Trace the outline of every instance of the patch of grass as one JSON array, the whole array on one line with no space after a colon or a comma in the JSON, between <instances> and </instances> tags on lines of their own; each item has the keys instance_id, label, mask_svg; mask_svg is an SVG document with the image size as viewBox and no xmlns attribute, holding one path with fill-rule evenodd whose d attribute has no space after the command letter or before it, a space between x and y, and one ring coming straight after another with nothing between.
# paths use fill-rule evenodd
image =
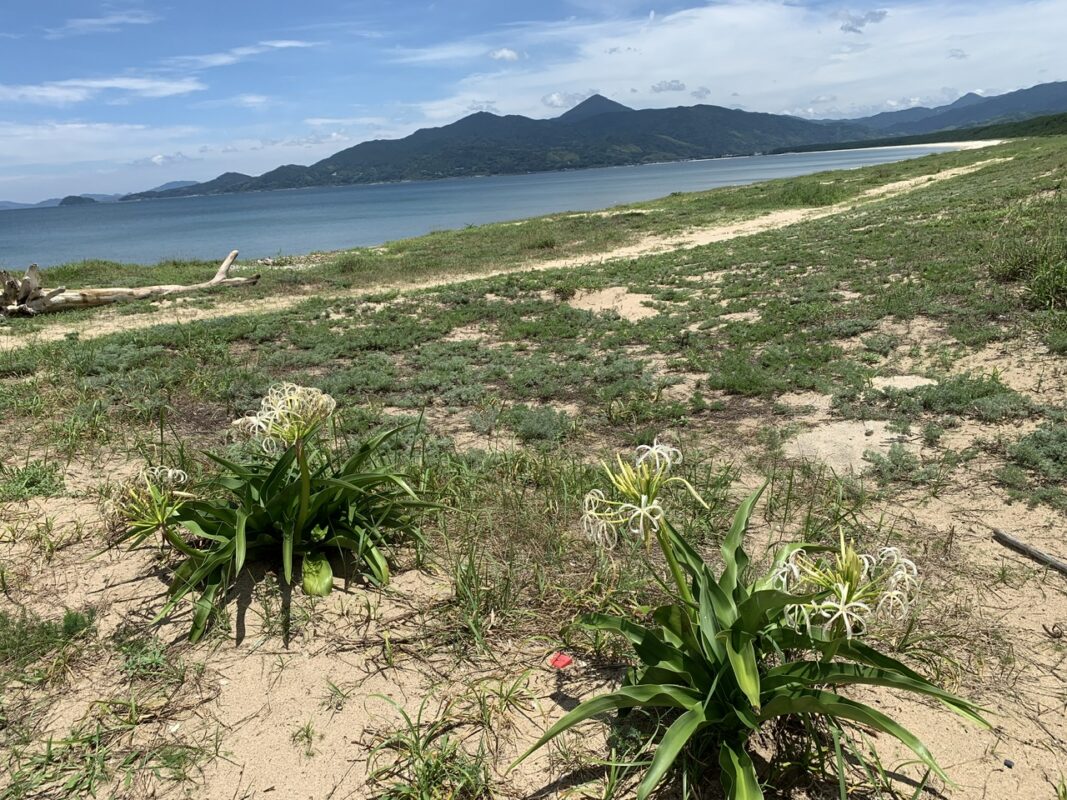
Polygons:
<instances>
[{"instance_id":1,"label":"patch of grass","mask_svg":"<svg viewBox=\"0 0 1067 800\"><path fill-rule=\"evenodd\" d=\"M1008 447L1008 456L1011 462L997 473L997 478L1013 498L1027 501L1032 505L1043 503L1056 508L1067 510L1067 491L1063 490L1067 482L1067 422L1046 422L1034 431Z\"/></svg>"},{"instance_id":2,"label":"patch of grass","mask_svg":"<svg viewBox=\"0 0 1067 800\"><path fill-rule=\"evenodd\" d=\"M8 467L0 466L0 502L20 501L39 496L50 497L62 491L64 485L62 471L56 463L34 460L21 467Z\"/></svg>"},{"instance_id":3,"label":"patch of grass","mask_svg":"<svg viewBox=\"0 0 1067 800\"><path fill-rule=\"evenodd\" d=\"M67 610L59 620L43 620L26 612L16 615L6 611L0 611L0 686L12 680L30 684L39 684L50 680L63 672L66 666L80 651L92 635L95 612Z\"/></svg>"},{"instance_id":4,"label":"patch of grass","mask_svg":"<svg viewBox=\"0 0 1067 800\"><path fill-rule=\"evenodd\" d=\"M560 442L573 430L574 424L565 412L558 411L550 407L532 407L520 404L508 409L500 416L505 425L512 430L523 443L535 443L554 444Z\"/></svg>"},{"instance_id":5,"label":"patch of grass","mask_svg":"<svg viewBox=\"0 0 1067 800\"><path fill-rule=\"evenodd\" d=\"M429 721L423 719L427 704L425 699L414 719L394 702L403 722L399 729L386 735L370 754L372 768L369 780L371 784L384 787L375 796L381 800L428 800L432 798L448 798L452 800L490 800L494 795L491 789L488 755L482 747L472 754L465 749L458 738L451 734L455 722L446 714Z\"/></svg>"},{"instance_id":6,"label":"patch of grass","mask_svg":"<svg viewBox=\"0 0 1067 800\"><path fill-rule=\"evenodd\" d=\"M1029 417L1036 412L1035 406L1028 398L1005 385L996 374L984 375L965 374L948 377L939 382L907 390L887 389L873 393L873 401L884 401L889 408L901 414L913 416L923 412L946 416L950 415L977 419L982 421L993 422Z\"/></svg>"},{"instance_id":7,"label":"patch of grass","mask_svg":"<svg viewBox=\"0 0 1067 800\"><path fill-rule=\"evenodd\" d=\"M1067 198L1062 191L1055 191L1051 197L1043 198L1039 196L1023 204L1005 220L995 236L994 245L994 259L990 269L993 276L1001 281L1023 281L1028 302L1034 308L1067 310Z\"/></svg>"}]
</instances>

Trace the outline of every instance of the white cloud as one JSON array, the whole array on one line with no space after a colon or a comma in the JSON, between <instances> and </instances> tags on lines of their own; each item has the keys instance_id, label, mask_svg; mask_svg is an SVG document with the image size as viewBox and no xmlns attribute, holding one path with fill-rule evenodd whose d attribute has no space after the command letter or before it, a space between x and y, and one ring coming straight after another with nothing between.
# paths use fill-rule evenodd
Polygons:
<instances>
[{"instance_id":1,"label":"white cloud","mask_svg":"<svg viewBox=\"0 0 1067 800\"><path fill-rule=\"evenodd\" d=\"M595 94L600 93L594 89L587 90L578 92L553 92L542 97L540 102L545 106L552 109L568 109L576 105Z\"/></svg>"},{"instance_id":2,"label":"white cloud","mask_svg":"<svg viewBox=\"0 0 1067 800\"><path fill-rule=\"evenodd\" d=\"M497 48L489 52L489 59L512 62L517 61L520 57L518 52L510 48Z\"/></svg>"},{"instance_id":3,"label":"white cloud","mask_svg":"<svg viewBox=\"0 0 1067 800\"><path fill-rule=\"evenodd\" d=\"M316 47L320 43L300 40L265 40L253 45L242 46L219 52L206 54L174 57L167 62L175 66L192 69L205 69L231 65L261 54L276 50L301 49Z\"/></svg>"},{"instance_id":4,"label":"white cloud","mask_svg":"<svg viewBox=\"0 0 1067 800\"><path fill-rule=\"evenodd\" d=\"M471 104L492 96L502 113L547 116L546 109L566 108L585 97L589 85L634 107L661 107L678 103L675 93L653 91L648 78L670 68L673 79L690 87L714 86L723 97L743 96L747 110L773 112L810 108L808 98L835 94L839 99L810 113L819 116L855 116L887 109L886 98L914 97L924 104L952 101L941 90L946 85L980 87L988 93L1001 93L1046 80L1065 79L1062 42L1067 40L1067 0L1028 0L1009 4L973 3L960 0L924 0L892 7L889 13L857 12L846 18L836 9L780 0L726 0L672 13L657 13L653 24L644 16L513 25L506 28L509 45L518 52L538 53L530 68L487 72L472 61L470 73L453 83L441 96L419 104L423 124L445 124L466 113ZM475 39L440 43L421 52L423 56L485 52L485 41ZM968 59L945 58L947 48L964 45ZM840 29L843 24L861 27L864 37ZM1047 78L1040 75L1040 67L1051 68Z\"/></svg>"},{"instance_id":5,"label":"white cloud","mask_svg":"<svg viewBox=\"0 0 1067 800\"><path fill-rule=\"evenodd\" d=\"M189 162L202 160L187 156L179 150L178 152L167 154L157 154L130 162L132 166L145 166L166 167Z\"/></svg>"},{"instance_id":6,"label":"white cloud","mask_svg":"<svg viewBox=\"0 0 1067 800\"><path fill-rule=\"evenodd\" d=\"M46 38L55 39L91 34L116 32L127 26L134 25L145 25L157 22L160 18L154 14L141 10L127 10L129 11L111 13L96 17L78 18L68 19L61 27L46 29Z\"/></svg>"},{"instance_id":7,"label":"white cloud","mask_svg":"<svg viewBox=\"0 0 1067 800\"><path fill-rule=\"evenodd\" d=\"M144 98L160 98L187 94L208 88L195 78L155 78L118 76L120 77L71 79L31 85L10 85L0 84L0 102L21 102L60 106L88 101L106 92L117 92L123 95Z\"/></svg>"},{"instance_id":8,"label":"white cloud","mask_svg":"<svg viewBox=\"0 0 1067 800\"><path fill-rule=\"evenodd\" d=\"M949 58L958 60L962 60L968 58L968 53L960 48L953 48L948 51Z\"/></svg>"}]
</instances>

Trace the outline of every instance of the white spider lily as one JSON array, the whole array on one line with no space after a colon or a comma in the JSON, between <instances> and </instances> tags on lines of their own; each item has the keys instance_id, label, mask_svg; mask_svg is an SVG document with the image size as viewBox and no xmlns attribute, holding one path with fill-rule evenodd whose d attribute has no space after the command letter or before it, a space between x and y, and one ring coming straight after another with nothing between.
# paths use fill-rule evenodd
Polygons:
<instances>
[{"instance_id":1,"label":"white spider lily","mask_svg":"<svg viewBox=\"0 0 1067 800\"><path fill-rule=\"evenodd\" d=\"M654 468L658 471L664 471L681 462L682 458L681 451L677 448L660 442L658 436L651 445L641 445L636 450L635 465L639 467L647 461L651 461Z\"/></svg>"},{"instance_id":2,"label":"white spider lily","mask_svg":"<svg viewBox=\"0 0 1067 800\"><path fill-rule=\"evenodd\" d=\"M891 568L901 568L907 572L912 576L916 576L918 572L917 568L914 562L909 559L905 558L899 548L893 547L884 547L879 552L878 561L880 565L886 565Z\"/></svg>"},{"instance_id":3,"label":"white spider lily","mask_svg":"<svg viewBox=\"0 0 1067 800\"><path fill-rule=\"evenodd\" d=\"M330 417L336 408L336 400L316 388L299 386L290 382L273 386L262 400L259 411L235 421L233 425L247 435L260 439L262 447L266 453L273 455L308 435L319 425Z\"/></svg>"},{"instance_id":4,"label":"white spider lily","mask_svg":"<svg viewBox=\"0 0 1067 800\"><path fill-rule=\"evenodd\" d=\"M788 560L775 570L771 577L771 583L772 587L783 591L787 591L792 587L800 583L802 579L801 572L796 560L798 556L804 556L804 550L798 550L792 554Z\"/></svg>"},{"instance_id":5,"label":"white spider lily","mask_svg":"<svg viewBox=\"0 0 1067 800\"><path fill-rule=\"evenodd\" d=\"M581 519L581 529L584 536L596 546L606 549L612 549L618 544L618 537L615 527L600 517L593 514L585 514Z\"/></svg>"},{"instance_id":6,"label":"white spider lily","mask_svg":"<svg viewBox=\"0 0 1067 800\"><path fill-rule=\"evenodd\" d=\"M626 517L626 523L631 533L641 535L647 539L649 533L657 533L664 516L664 511L658 499L649 501L647 495L642 495L638 504L624 504L619 507L619 512Z\"/></svg>"},{"instance_id":7,"label":"white spider lily","mask_svg":"<svg viewBox=\"0 0 1067 800\"><path fill-rule=\"evenodd\" d=\"M871 614L871 608L867 603L849 599L850 589L847 584L835 584L833 597L813 605L812 610L825 617L824 626L831 627L840 622L844 629L846 638L851 638L864 630L867 617Z\"/></svg>"},{"instance_id":8,"label":"white spider lily","mask_svg":"<svg viewBox=\"0 0 1067 800\"><path fill-rule=\"evenodd\" d=\"M880 615L893 619L904 619L907 615L910 609L910 601L908 596L904 592L897 590L890 590L883 593L876 608L876 612Z\"/></svg>"},{"instance_id":9,"label":"white spider lily","mask_svg":"<svg viewBox=\"0 0 1067 800\"><path fill-rule=\"evenodd\" d=\"M145 469L143 474L146 481L159 488L176 488L185 485L188 481L188 476L185 471L160 465Z\"/></svg>"}]
</instances>

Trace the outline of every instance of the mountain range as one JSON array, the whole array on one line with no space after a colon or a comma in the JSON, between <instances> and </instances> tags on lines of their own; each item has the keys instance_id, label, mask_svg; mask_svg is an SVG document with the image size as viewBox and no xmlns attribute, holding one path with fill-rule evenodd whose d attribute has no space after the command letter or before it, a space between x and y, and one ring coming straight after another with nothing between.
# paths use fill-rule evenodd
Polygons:
<instances>
[{"instance_id":1,"label":"mountain range","mask_svg":"<svg viewBox=\"0 0 1067 800\"><path fill-rule=\"evenodd\" d=\"M1067 82L1056 82L991 97L969 93L945 106L911 108L850 120L805 120L793 116L752 112L709 105L656 109L636 110L596 94L553 120L478 112L443 127L422 129L402 139L368 141L341 151L310 166L284 165L257 177L231 171L196 186L131 194L122 200L132 200L296 188L597 167L750 154L799 147L906 136L1067 111Z\"/></svg>"},{"instance_id":2,"label":"mountain range","mask_svg":"<svg viewBox=\"0 0 1067 800\"><path fill-rule=\"evenodd\" d=\"M365 141L308 166L286 164L257 177L230 171L206 182L178 181L128 195L79 195L100 202L124 201L308 187L419 180L611 166L810 149L820 145L834 148L857 142L888 144L894 140L1067 112L1067 82L1052 82L988 98L968 92L950 104L931 108L915 107L852 119L807 120L788 115L751 112L711 105L637 110L595 94L556 118L542 119L478 112L443 127L421 129L402 139ZM0 202L0 209L60 205L60 198L33 204Z\"/></svg>"},{"instance_id":3,"label":"mountain range","mask_svg":"<svg viewBox=\"0 0 1067 800\"><path fill-rule=\"evenodd\" d=\"M6 210L32 208L57 207L63 205L76 205L76 199L80 198L98 203L118 202L128 196L122 193L116 194L87 194L75 195L62 198L51 198L35 203L24 203L9 201L0 201L0 210ZM190 187L198 185L197 181L171 181L148 191L155 192L162 192Z\"/></svg>"}]
</instances>

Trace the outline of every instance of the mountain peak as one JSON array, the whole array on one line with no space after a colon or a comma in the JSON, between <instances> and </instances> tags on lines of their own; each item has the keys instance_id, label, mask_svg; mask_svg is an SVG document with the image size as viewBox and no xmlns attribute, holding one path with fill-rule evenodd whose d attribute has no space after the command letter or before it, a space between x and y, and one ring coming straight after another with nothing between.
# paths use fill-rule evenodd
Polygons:
<instances>
[{"instance_id":1,"label":"mountain peak","mask_svg":"<svg viewBox=\"0 0 1067 800\"><path fill-rule=\"evenodd\" d=\"M634 110L622 104L604 97L599 94L594 94L558 117L557 121L572 123L594 116L607 113L629 112Z\"/></svg>"},{"instance_id":2,"label":"mountain peak","mask_svg":"<svg viewBox=\"0 0 1067 800\"><path fill-rule=\"evenodd\" d=\"M988 99L974 92L970 92L965 94L946 107L949 108L960 108L969 106L983 102Z\"/></svg>"}]
</instances>

